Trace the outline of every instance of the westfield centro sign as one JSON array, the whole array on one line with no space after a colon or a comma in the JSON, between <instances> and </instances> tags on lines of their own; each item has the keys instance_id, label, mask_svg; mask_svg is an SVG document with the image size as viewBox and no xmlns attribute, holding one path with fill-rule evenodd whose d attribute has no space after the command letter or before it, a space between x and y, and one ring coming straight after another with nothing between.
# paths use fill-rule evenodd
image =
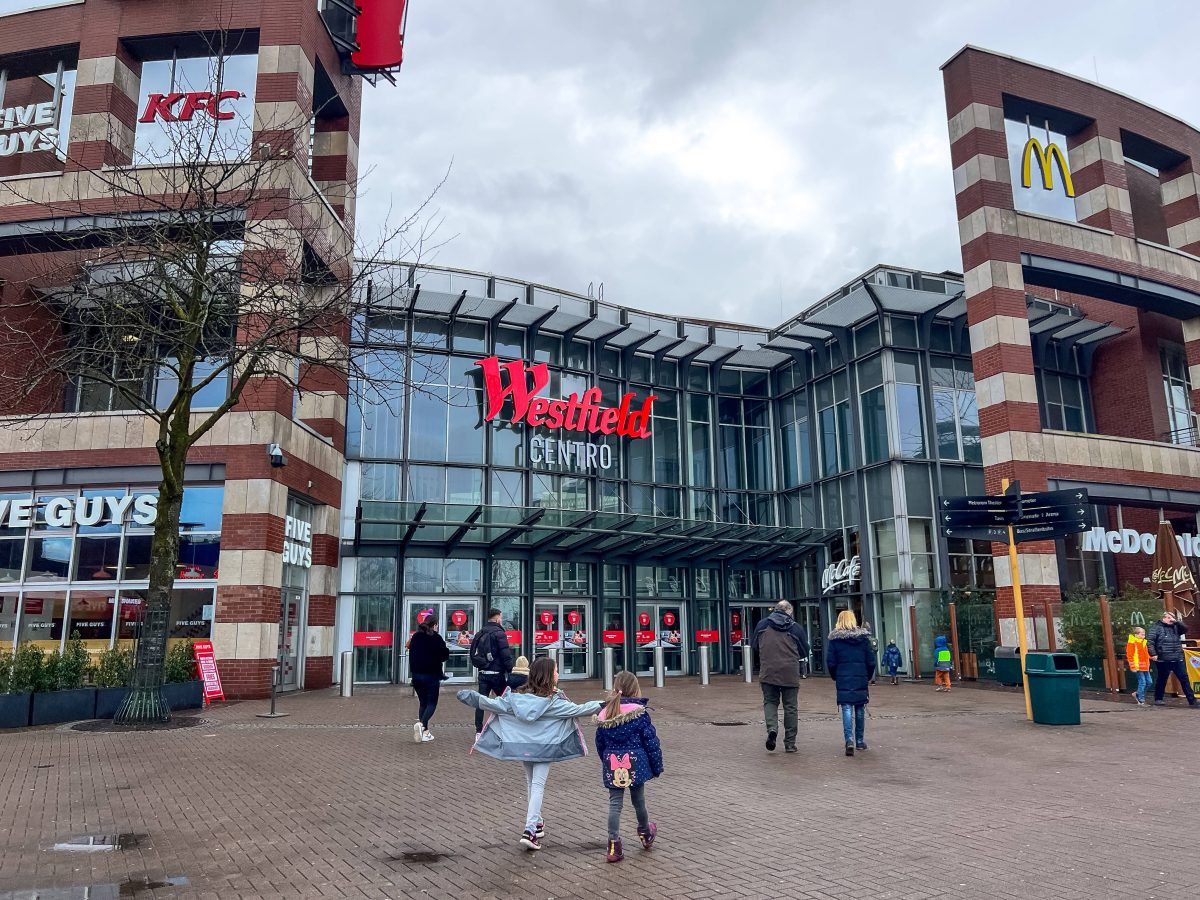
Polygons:
<instances>
[{"instance_id":1,"label":"westfield centro sign","mask_svg":"<svg viewBox=\"0 0 1200 900\"><path fill-rule=\"evenodd\" d=\"M549 386L550 376L547 364L541 363L530 366L521 361L502 362L494 356L476 362L483 372L485 395L484 419L489 422L501 415L508 403L509 421L549 430L557 434L616 435L633 439L643 439L650 436L650 418L655 396L647 396L637 405L637 395L631 392L624 395L617 407L601 407L602 391L597 387L588 388L582 395L573 392L565 399L552 399L539 395ZM584 440L536 435L530 441L530 462L556 464L575 469L598 468L607 469L612 466L612 447Z\"/></svg>"}]
</instances>

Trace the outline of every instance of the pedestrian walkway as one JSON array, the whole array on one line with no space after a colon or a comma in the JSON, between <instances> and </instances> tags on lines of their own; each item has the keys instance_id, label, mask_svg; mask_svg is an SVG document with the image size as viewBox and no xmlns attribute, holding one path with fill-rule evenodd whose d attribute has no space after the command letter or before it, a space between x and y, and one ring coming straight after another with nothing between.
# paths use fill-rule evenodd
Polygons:
<instances>
[{"instance_id":1,"label":"pedestrian walkway","mask_svg":"<svg viewBox=\"0 0 1200 900\"><path fill-rule=\"evenodd\" d=\"M1083 726L1051 729L1026 723L1020 694L957 688L949 695L935 693L930 683L874 686L865 753L846 759L829 680L812 678L801 684L799 754L766 753L759 687L722 677L703 689L692 678L648 691L665 754L666 774L647 788L648 805L659 826L659 842L650 854L637 847L629 814L625 862L604 864L606 801L595 756L555 766L546 791L546 848L532 856L517 846L525 806L521 767L467 754L473 735L470 712L444 688L431 744L412 743L416 699L403 687L361 688L348 700L331 691L281 698L285 719L257 719L266 703L244 702L201 712L195 727L150 734L85 733L66 727L0 734L0 899L91 897L184 898L675 898L1194 897L1200 885L1200 855L1191 850L1196 792L1192 787L1200 715L1179 706L1142 712L1130 704L1084 701ZM122 849L54 850L56 843L121 835ZM572 700L598 698L600 686L593 682L566 685Z\"/></svg>"}]
</instances>

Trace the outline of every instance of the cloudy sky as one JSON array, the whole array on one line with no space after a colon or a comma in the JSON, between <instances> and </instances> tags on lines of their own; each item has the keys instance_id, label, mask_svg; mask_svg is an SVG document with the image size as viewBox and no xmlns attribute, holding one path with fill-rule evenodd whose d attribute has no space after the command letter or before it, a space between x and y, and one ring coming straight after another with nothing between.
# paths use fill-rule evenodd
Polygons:
<instances>
[{"instance_id":1,"label":"cloudy sky","mask_svg":"<svg viewBox=\"0 0 1200 900\"><path fill-rule=\"evenodd\" d=\"M449 242L436 261L586 291L589 282L604 283L606 299L645 308L771 325L880 261L935 270L959 267L940 66L966 42L1019 56L1101 82L1195 123L1200 120L1200 94L1196 90L1194 39L1200 15L1194 3L1154 3L1152 16L1122 2L827 3L804 0L411 0L405 62L396 87L366 88L361 157L370 176L359 204L361 224L375 226L387 211L410 210L454 161L449 179L435 200Z\"/></svg>"}]
</instances>

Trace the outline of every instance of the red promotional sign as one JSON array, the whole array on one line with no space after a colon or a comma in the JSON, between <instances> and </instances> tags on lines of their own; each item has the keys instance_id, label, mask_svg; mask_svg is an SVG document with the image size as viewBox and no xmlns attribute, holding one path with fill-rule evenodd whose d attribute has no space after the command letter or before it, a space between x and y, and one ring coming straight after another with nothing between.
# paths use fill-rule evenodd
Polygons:
<instances>
[{"instance_id":1,"label":"red promotional sign","mask_svg":"<svg viewBox=\"0 0 1200 900\"><path fill-rule=\"evenodd\" d=\"M405 14L406 0L355 0L359 13L356 22L356 40L360 49L351 53L351 61L357 66L364 69L388 69L400 66L403 59L403 29Z\"/></svg>"},{"instance_id":2,"label":"red promotional sign","mask_svg":"<svg viewBox=\"0 0 1200 900\"><path fill-rule=\"evenodd\" d=\"M579 611L569 611L566 617L569 624L573 626L578 624L581 618Z\"/></svg>"},{"instance_id":3,"label":"red promotional sign","mask_svg":"<svg viewBox=\"0 0 1200 900\"><path fill-rule=\"evenodd\" d=\"M25 613L31 615L42 615L44 610L44 600L40 598L32 598L26 597L23 602L23 608Z\"/></svg>"},{"instance_id":4,"label":"red promotional sign","mask_svg":"<svg viewBox=\"0 0 1200 900\"><path fill-rule=\"evenodd\" d=\"M506 633L506 639L511 647L520 647L522 640L522 634L520 631L512 630L508 630Z\"/></svg>"},{"instance_id":5,"label":"red promotional sign","mask_svg":"<svg viewBox=\"0 0 1200 900\"><path fill-rule=\"evenodd\" d=\"M229 120L235 118L235 112L220 109L222 101L239 99L244 96L240 91L230 90L217 93L207 92L174 92L166 94L154 93L149 95L145 109L138 121L142 123L150 123L157 119L167 122L190 122L196 112L205 112L215 120ZM182 106L177 110L176 106L183 100Z\"/></svg>"},{"instance_id":6,"label":"red promotional sign","mask_svg":"<svg viewBox=\"0 0 1200 900\"><path fill-rule=\"evenodd\" d=\"M559 632L556 630L535 630L535 644L541 646L554 644L559 641Z\"/></svg>"},{"instance_id":7,"label":"red promotional sign","mask_svg":"<svg viewBox=\"0 0 1200 900\"><path fill-rule=\"evenodd\" d=\"M636 644L644 644L652 642L656 640L656 633L651 630L638 630L635 635Z\"/></svg>"},{"instance_id":8,"label":"red promotional sign","mask_svg":"<svg viewBox=\"0 0 1200 900\"><path fill-rule=\"evenodd\" d=\"M740 614L736 612L731 614L731 622L734 627L740 626Z\"/></svg>"},{"instance_id":9,"label":"red promotional sign","mask_svg":"<svg viewBox=\"0 0 1200 900\"><path fill-rule=\"evenodd\" d=\"M664 626L670 628L676 624L676 616L670 612L663 613L662 619Z\"/></svg>"},{"instance_id":10,"label":"red promotional sign","mask_svg":"<svg viewBox=\"0 0 1200 900\"><path fill-rule=\"evenodd\" d=\"M602 642L607 645L624 643L624 632L620 630L607 630L602 633Z\"/></svg>"},{"instance_id":11,"label":"red promotional sign","mask_svg":"<svg viewBox=\"0 0 1200 900\"><path fill-rule=\"evenodd\" d=\"M357 647L391 647L393 643L393 632L379 632L357 631L353 635L353 645Z\"/></svg>"},{"instance_id":12,"label":"red promotional sign","mask_svg":"<svg viewBox=\"0 0 1200 900\"><path fill-rule=\"evenodd\" d=\"M552 624L554 620L554 614L549 610L543 610L540 614L539 619L542 624L547 626Z\"/></svg>"},{"instance_id":13,"label":"red promotional sign","mask_svg":"<svg viewBox=\"0 0 1200 900\"><path fill-rule=\"evenodd\" d=\"M451 620L454 625L460 627L466 624L468 617L466 612L462 610L454 610L451 615Z\"/></svg>"},{"instance_id":14,"label":"red promotional sign","mask_svg":"<svg viewBox=\"0 0 1200 900\"><path fill-rule=\"evenodd\" d=\"M202 640L193 641L193 652L199 674L202 681L205 701L209 703L217 699L224 701L225 698L215 660L212 641Z\"/></svg>"},{"instance_id":15,"label":"red promotional sign","mask_svg":"<svg viewBox=\"0 0 1200 900\"><path fill-rule=\"evenodd\" d=\"M715 630L696 630L696 643L717 643L719 640L719 632Z\"/></svg>"},{"instance_id":16,"label":"red promotional sign","mask_svg":"<svg viewBox=\"0 0 1200 900\"><path fill-rule=\"evenodd\" d=\"M731 643L738 644L743 641L743 631L740 629L735 629L731 631Z\"/></svg>"},{"instance_id":17,"label":"red promotional sign","mask_svg":"<svg viewBox=\"0 0 1200 900\"><path fill-rule=\"evenodd\" d=\"M499 357L493 356L475 362L483 371L486 400L484 419L490 421L500 414L507 400L512 399L511 423L523 422L531 426L607 435L612 434L633 438L645 438L650 436L651 409L656 396L647 396L636 411L631 408L637 394L630 392L622 397L619 407L604 408L599 405L602 395L600 387L587 388L581 396L573 392L564 401L535 396L548 387L550 376L547 363L539 363L527 367L523 361L500 362ZM507 374L507 386L503 377L502 373Z\"/></svg>"},{"instance_id":18,"label":"red promotional sign","mask_svg":"<svg viewBox=\"0 0 1200 900\"><path fill-rule=\"evenodd\" d=\"M649 614L645 612L639 613L638 619L639 625L644 628L650 625L651 621L651 618Z\"/></svg>"}]
</instances>

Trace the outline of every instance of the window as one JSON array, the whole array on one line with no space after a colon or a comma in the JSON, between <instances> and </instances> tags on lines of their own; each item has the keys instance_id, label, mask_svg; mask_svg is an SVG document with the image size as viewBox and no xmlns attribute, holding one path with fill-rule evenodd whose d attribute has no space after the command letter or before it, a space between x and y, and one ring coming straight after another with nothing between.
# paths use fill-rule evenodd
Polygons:
<instances>
[{"instance_id":1,"label":"window","mask_svg":"<svg viewBox=\"0 0 1200 900\"><path fill-rule=\"evenodd\" d=\"M951 587L966 590L995 590L994 566L990 542L964 539L947 539L948 558Z\"/></svg>"},{"instance_id":2,"label":"window","mask_svg":"<svg viewBox=\"0 0 1200 900\"><path fill-rule=\"evenodd\" d=\"M1083 432L1088 431L1085 401L1087 394L1087 382L1082 376L1042 369L1038 381L1042 423L1047 429Z\"/></svg>"},{"instance_id":3,"label":"window","mask_svg":"<svg viewBox=\"0 0 1200 900\"><path fill-rule=\"evenodd\" d=\"M1025 115L1020 121L1006 118L1004 123L1007 143L1014 206L1018 210L1070 221L1077 221L1075 202L1064 187L1069 169L1066 135L1052 128L1046 120L1036 121ZM1029 187L1023 185L1023 163L1027 145L1030 149ZM1045 162L1043 167L1036 148L1044 155Z\"/></svg>"},{"instance_id":4,"label":"window","mask_svg":"<svg viewBox=\"0 0 1200 900\"><path fill-rule=\"evenodd\" d=\"M801 391L779 402L779 413L781 424L781 475L784 487L794 487L812 481L811 438L809 423L807 391Z\"/></svg>"},{"instance_id":5,"label":"window","mask_svg":"<svg viewBox=\"0 0 1200 900\"><path fill-rule=\"evenodd\" d=\"M1186 357L1181 348L1162 346L1159 351L1168 416L1168 429L1167 440L1176 444L1195 445L1197 441L1195 422L1191 408L1190 393L1191 387Z\"/></svg>"},{"instance_id":6,"label":"window","mask_svg":"<svg viewBox=\"0 0 1200 900\"><path fill-rule=\"evenodd\" d=\"M411 459L450 462L479 463L484 461L484 440L485 430L482 426L482 392L478 386L477 369L472 358L418 353L412 357L409 421L409 455Z\"/></svg>"},{"instance_id":7,"label":"window","mask_svg":"<svg viewBox=\"0 0 1200 900\"><path fill-rule=\"evenodd\" d=\"M0 109L11 109L18 122L10 121L0 133L0 177L57 172L63 172L71 121L76 74L74 69L60 61L46 66L37 74L11 77L5 69L0 68Z\"/></svg>"},{"instance_id":8,"label":"window","mask_svg":"<svg viewBox=\"0 0 1200 900\"><path fill-rule=\"evenodd\" d=\"M820 469L822 476L832 475L849 469L852 465L850 415L850 406L847 394L846 372L840 372L833 377L817 383L816 387L818 411L817 415L820 456Z\"/></svg>"},{"instance_id":9,"label":"window","mask_svg":"<svg viewBox=\"0 0 1200 900\"><path fill-rule=\"evenodd\" d=\"M899 449L902 457L910 459L922 459L927 457L923 429L924 418L922 414L919 365L917 355L898 351L893 354L896 382L896 419L898 427Z\"/></svg>"},{"instance_id":10,"label":"window","mask_svg":"<svg viewBox=\"0 0 1200 900\"><path fill-rule=\"evenodd\" d=\"M940 459L982 463L982 458L978 412L971 361L933 356L931 360L932 390L937 450Z\"/></svg>"}]
</instances>

